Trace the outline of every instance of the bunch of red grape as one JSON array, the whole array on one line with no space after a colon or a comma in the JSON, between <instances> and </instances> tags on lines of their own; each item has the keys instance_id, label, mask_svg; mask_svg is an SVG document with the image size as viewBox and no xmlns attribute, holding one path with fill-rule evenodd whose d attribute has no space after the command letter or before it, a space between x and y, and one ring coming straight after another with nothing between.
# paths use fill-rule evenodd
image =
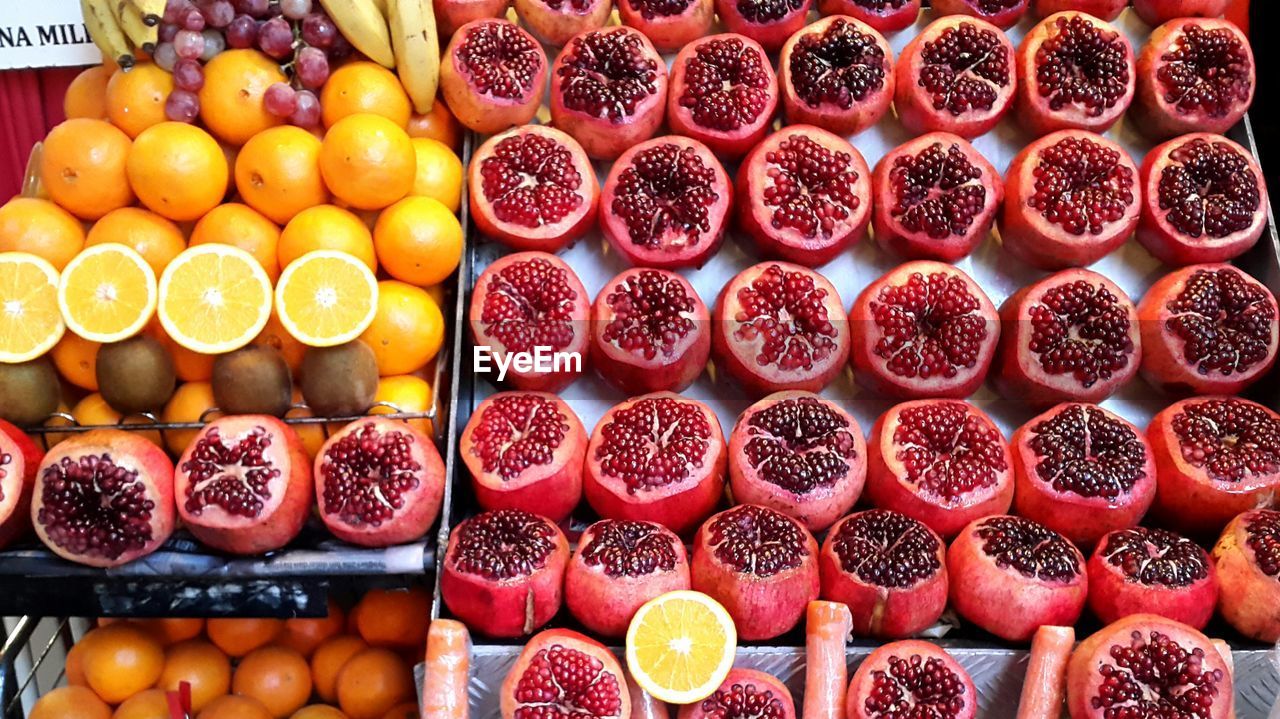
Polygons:
<instances>
[{"instance_id":1,"label":"bunch of red grape","mask_svg":"<svg viewBox=\"0 0 1280 719\"><path fill-rule=\"evenodd\" d=\"M265 92L264 101L267 111L300 127L313 128L320 124L320 104L317 93L329 77L331 62L344 58L353 50L329 17L311 0L168 0L159 33L160 42L153 55L155 63L173 74L175 88L166 102L166 115L171 121L195 122L200 112L199 93L205 82L203 65L226 49L256 49L280 63L292 82L274 84Z\"/></svg>"}]
</instances>

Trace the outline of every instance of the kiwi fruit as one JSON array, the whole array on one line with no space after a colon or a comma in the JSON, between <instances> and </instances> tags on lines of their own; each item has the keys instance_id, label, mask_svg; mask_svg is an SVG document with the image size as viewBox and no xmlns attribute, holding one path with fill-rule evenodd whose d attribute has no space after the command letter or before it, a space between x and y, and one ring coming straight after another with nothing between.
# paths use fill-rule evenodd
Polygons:
<instances>
[{"instance_id":1,"label":"kiwi fruit","mask_svg":"<svg viewBox=\"0 0 1280 719\"><path fill-rule=\"evenodd\" d=\"M263 414L282 418L291 408L292 379L289 367L279 352L270 346L254 344L220 356L213 363L211 385L217 407L226 414Z\"/></svg>"},{"instance_id":2,"label":"kiwi fruit","mask_svg":"<svg viewBox=\"0 0 1280 719\"><path fill-rule=\"evenodd\" d=\"M53 364L47 356L19 364L0 364L0 418L18 426L32 426L40 424L58 409L61 391L57 374Z\"/></svg>"},{"instance_id":3,"label":"kiwi fruit","mask_svg":"<svg viewBox=\"0 0 1280 719\"><path fill-rule=\"evenodd\" d=\"M96 362L96 376L103 399L114 409L124 415L161 411L176 389L175 367L171 357L159 341L148 335L138 335L123 341L104 345L99 349Z\"/></svg>"},{"instance_id":4,"label":"kiwi fruit","mask_svg":"<svg viewBox=\"0 0 1280 719\"><path fill-rule=\"evenodd\" d=\"M300 390L307 405L317 415L327 417L341 417L362 415L373 405L379 378L375 356L370 348L358 339L348 343L331 347L308 349L302 362Z\"/></svg>"}]
</instances>

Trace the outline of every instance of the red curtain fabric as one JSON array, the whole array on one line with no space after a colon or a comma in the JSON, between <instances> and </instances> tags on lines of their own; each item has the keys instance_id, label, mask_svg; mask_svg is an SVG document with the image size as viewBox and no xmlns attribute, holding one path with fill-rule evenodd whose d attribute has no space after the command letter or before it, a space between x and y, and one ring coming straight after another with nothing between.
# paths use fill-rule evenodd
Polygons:
<instances>
[{"instance_id":1,"label":"red curtain fabric","mask_svg":"<svg viewBox=\"0 0 1280 719\"><path fill-rule=\"evenodd\" d=\"M53 69L0 72L0 203L19 193L31 147L45 135L49 129L63 120L63 97L70 82L79 73L78 67Z\"/></svg>"}]
</instances>

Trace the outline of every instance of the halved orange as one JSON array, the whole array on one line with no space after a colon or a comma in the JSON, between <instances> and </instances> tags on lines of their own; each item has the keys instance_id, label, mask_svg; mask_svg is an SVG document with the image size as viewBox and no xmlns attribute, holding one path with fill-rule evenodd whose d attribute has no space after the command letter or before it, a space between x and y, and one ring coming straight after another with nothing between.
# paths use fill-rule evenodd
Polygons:
<instances>
[{"instance_id":1,"label":"halved orange","mask_svg":"<svg viewBox=\"0 0 1280 719\"><path fill-rule=\"evenodd\" d=\"M101 343L118 342L140 333L154 315L157 301L157 285L155 273L142 255L132 248L118 243L105 243L86 248L70 261L62 272L58 295L58 304L68 328L82 338Z\"/></svg>"},{"instance_id":2,"label":"halved orange","mask_svg":"<svg viewBox=\"0 0 1280 719\"><path fill-rule=\"evenodd\" d=\"M712 598L700 592L681 590L664 594L644 604L633 617L626 638L626 657L629 669L639 686L660 701L677 704L691 704L709 697L722 683L733 665L737 646L736 628L726 609Z\"/></svg>"},{"instance_id":3,"label":"halved orange","mask_svg":"<svg viewBox=\"0 0 1280 719\"><path fill-rule=\"evenodd\" d=\"M65 333L65 325L57 301L59 275L51 263L33 254L22 252L0 252L0 363L18 363L37 358L52 349Z\"/></svg>"},{"instance_id":4,"label":"halved orange","mask_svg":"<svg viewBox=\"0 0 1280 719\"><path fill-rule=\"evenodd\" d=\"M346 253L327 250L315 250L304 255L285 267L276 288L276 305L278 318L287 331L302 344L315 347L335 346L356 339L373 321L377 308L379 288L373 272L360 260Z\"/></svg>"},{"instance_id":5,"label":"halved orange","mask_svg":"<svg viewBox=\"0 0 1280 719\"><path fill-rule=\"evenodd\" d=\"M270 280L262 266L251 254L234 246L211 243L190 247L177 256L167 267L160 280L158 314L162 326L172 340L186 349L203 354L218 354L233 351L250 343L265 327L272 311L272 290Z\"/></svg>"}]
</instances>

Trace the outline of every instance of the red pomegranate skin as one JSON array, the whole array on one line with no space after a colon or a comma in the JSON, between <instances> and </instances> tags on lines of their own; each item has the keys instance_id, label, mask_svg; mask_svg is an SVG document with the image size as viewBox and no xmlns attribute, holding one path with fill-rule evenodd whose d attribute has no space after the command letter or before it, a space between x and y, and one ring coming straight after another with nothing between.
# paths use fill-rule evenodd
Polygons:
<instances>
[{"instance_id":1,"label":"red pomegranate skin","mask_svg":"<svg viewBox=\"0 0 1280 719\"><path fill-rule=\"evenodd\" d=\"M994 129L1013 106L1018 79L1016 74L1014 46L1001 29L979 18L956 15L937 19L912 40L904 49L895 67L895 109L902 124L913 136L933 132L947 132L969 139L983 135Z\"/></svg>"},{"instance_id":2,"label":"red pomegranate skin","mask_svg":"<svg viewBox=\"0 0 1280 719\"><path fill-rule=\"evenodd\" d=\"M469 21L457 30L441 58L440 82L441 92L449 107L462 125L479 134L491 134L527 123L534 118L545 91L548 63L545 54L532 36L522 29L505 20L490 18L487 7L478 7L480 18ZM521 72L527 72L528 81L518 80L519 84L500 95L495 95L491 89L481 90L476 85L468 50L473 34L481 31L504 35L512 47L518 46L528 53L529 63ZM518 88L524 88L520 93L512 94ZM483 65L477 57L476 66ZM500 6L505 9L505 0Z\"/></svg>"},{"instance_id":3,"label":"red pomegranate skin","mask_svg":"<svg viewBox=\"0 0 1280 719\"><path fill-rule=\"evenodd\" d=\"M572 614L586 627L597 634L615 638L625 636L632 618L642 605L666 592L690 589L690 568L684 544L675 533L655 523L620 520L601 520L589 526L583 533L566 571L564 592L565 603Z\"/></svg>"},{"instance_id":4,"label":"red pomegranate skin","mask_svg":"<svg viewBox=\"0 0 1280 719\"><path fill-rule=\"evenodd\" d=\"M1183 17L1167 22L1154 30L1137 59L1137 88L1131 116L1136 126L1152 138L1165 139L1186 133L1201 132L1225 134L1239 122L1253 102L1256 90L1256 66L1249 40L1237 26L1226 20ZM1195 95L1189 95L1178 81L1188 77L1196 88ZM1194 48L1184 51L1189 38L1193 38Z\"/></svg>"},{"instance_id":5,"label":"red pomegranate skin","mask_svg":"<svg viewBox=\"0 0 1280 719\"><path fill-rule=\"evenodd\" d=\"M1192 541L1167 531L1139 527L1111 532L1100 540L1087 565L1089 580L1089 608L1105 624L1133 614L1153 613L1203 630L1212 617L1219 595L1218 572L1206 551Z\"/></svg>"},{"instance_id":6,"label":"red pomegranate skin","mask_svg":"<svg viewBox=\"0 0 1280 719\"><path fill-rule=\"evenodd\" d=\"M434 0L433 4L438 24L440 38L450 38L466 23L479 19L501 17L510 4L510 0Z\"/></svg>"},{"instance_id":7,"label":"red pomegranate skin","mask_svg":"<svg viewBox=\"0 0 1280 719\"><path fill-rule=\"evenodd\" d=\"M550 629L533 636L525 646L502 684L500 704L502 719L524 719L530 716L542 716L550 710L568 716L593 717L597 719L628 719L633 716L632 703L626 677L616 657L602 644L575 631L564 629Z\"/></svg>"},{"instance_id":8,"label":"red pomegranate skin","mask_svg":"<svg viewBox=\"0 0 1280 719\"><path fill-rule=\"evenodd\" d=\"M759 0L715 0L715 9L720 21L728 31L746 36L758 42L770 53L777 52L788 38L804 26L813 0L788 0L784 2L763 2ZM760 17L751 17L762 5L767 7ZM777 14L776 10L781 10L782 14Z\"/></svg>"},{"instance_id":9,"label":"red pomegranate skin","mask_svg":"<svg viewBox=\"0 0 1280 719\"><path fill-rule=\"evenodd\" d=\"M1227 526L1213 550L1221 585L1220 608L1222 615L1232 627L1247 637L1270 644L1280 641L1280 511L1259 509L1242 513Z\"/></svg>"},{"instance_id":10,"label":"red pomegranate skin","mask_svg":"<svg viewBox=\"0 0 1280 719\"><path fill-rule=\"evenodd\" d=\"M0 549L4 548L15 539L24 535L30 530L31 513L30 508L35 476L44 454L30 437L9 422L0 419Z\"/></svg>"},{"instance_id":11,"label":"red pomegranate skin","mask_svg":"<svg viewBox=\"0 0 1280 719\"><path fill-rule=\"evenodd\" d=\"M1042 19L1059 12L1070 11L1077 11L1087 13L1105 21L1111 22L1117 19L1126 7L1130 6L1128 0L1032 0L1031 11L1034 16ZM1137 0L1136 4L1143 0Z\"/></svg>"},{"instance_id":12,"label":"red pomegranate skin","mask_svg":"<svg viewBox=\"0 0 1280 719\"><path fill-rule=\"evenodd\" d=\"M933 11L939 15L964 15L982 18L1002 29L1008 29L1017 23L1027 11L1029 0L932 0Z\"/></svg>"},{"instance_id":13,"label":"red pomegranate skin","mask_svg":"<svg viewBox=\"0 0 1280 719\"><path fill-rule=\"evenodd\" d=\"M863 22L882 33L891 33L903 30L915 24L921 8L921 0L889 0L883 3L876 0L818 0L817 4L820 16L847 15Z\"/></svg>"},{"instance_id":14,"label":"red pomegranate skin","mask_svg":"<svg viewBox=\"0 0 1280 719\"><path fill-rule=\"evenodd\" d=\"M639 29L652 43L659 52L665 53L676 52L689 43L710 33L715 15L713 0L687 0L683 6L678 8L660 3L653 3L648 0L620 0L616 5L622 24ZM663 10L670 10L670 14L663 14L655 9L654 5Z\"/></svg>"},{"instance_id":15,"label":"red pomegranate skin","mask_svg":"<svg viewBox=\"0 0 1280 719\"><path fill-rule=\"evenodd\" d=\"M879 719L898 715L896 708L910 706L925 712L922 716L974 719L978 714L979 704L978 693L968 673L940 646L921 640L899 640L879 647L863 660L851 681L847 695L845 716L849 719Z\"/></svg>"},{"instance_id":16,"label":"red pomegranate skin","mask_svg":"<svg viewBox=\"0 0 1280 719\"><path fill-rule=\"evenodd\" d=\"M546 45L560 47L577 34L604 26L612 9L612 3L604 0L588 0L584 3L574 2L563 2L553 6L545 0L514 0L512 4L521 21L533 35Z\"/></svg>"},{"instance_id":17,"label":"red pomegranate skin","mask_svg":"<svg viewBox=\"0 0 1280 719\"><path fill-rule=\"evenodd\" d=\"M760 671L734 667L719 687L705 700L680 707L677 719L709 719L751 716L772 719L796 719L796 711L793 697L785 685L772 675Z\"/></svg>"},{"instance_id":18,"label":"red pomegranate skin","mask_svg":"<svg viewBox=\"0 0 1280 719\"><path fill-rule=\"evenodd\" d=\"M1136 13L1146 23L1154 27L1174 19L1188 17L1221 17L1227 9L1230 0L1133 0L1133 6Z\"/></svg>"}]
</instances>

